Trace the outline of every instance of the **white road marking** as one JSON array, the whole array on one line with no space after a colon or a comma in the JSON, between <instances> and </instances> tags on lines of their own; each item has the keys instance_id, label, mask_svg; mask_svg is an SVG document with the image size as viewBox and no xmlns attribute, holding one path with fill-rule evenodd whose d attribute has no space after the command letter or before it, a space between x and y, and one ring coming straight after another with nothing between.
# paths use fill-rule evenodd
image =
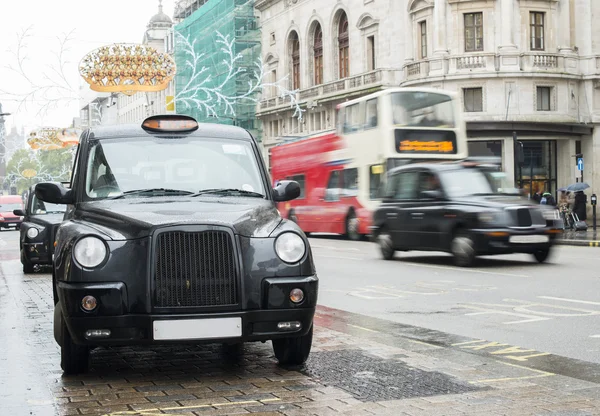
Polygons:
<instances>
[{"instance_id":1,"label":"white road marking","mask_svg":"<svg viewBox=\"0 0 600 416\"><path fill-rule=\"evenodd\" d=\"M600 334L598 335L591 335L590 338L600 338Z\"/></svg>"},{"instance_id":2,"label":"white road marking","mask_svg":"<svg viewBox=\"0 0 600 416\"><path fill-rule=\"evenodd\" d=\"M379 331L374 330L370 329L355 325L349 324L346 325L348 326L363 330L370 332L379 333Z\"/></svg>"},{"instance_id":3,"label":"white road marking","mask_svg":"<svg viewBox=\"0 0 600 416\"><path fill-rule=\"evenodd\" d=\"M516 324L532 322L547 320L552 319L547 317L542 317L520 313L506 311L475 306L473 305L460 304L458 305L466 308L475 310L479 312L477 312L466 314L467 316L472 315L496 314L520 317L526 319L515 321L503 322L503 324Z\"/></svg>"},{"instance_id":4,"label":"white road marking","mask_svg":"<svg viewBox=\"0 0 600 416\"><path fill-rule=\"evenodd\" d=\"M409 263L404 263L409 266L429 268L454 271L463 272L477 273L495 275L500 276L515 277L528 278L531 276L525 275L508 273L487 271L482 270L478 269L471 269L455 267L445 266L441 266L421 264Z\"/></svg>"},{"instance_id":5,"label":"white road marking","mask_svg":"<svg viewBox=\"0 0 600 416\"><path fill-rule=\"evenodd\" d=\"M596 302L590 301L571 299L558 297L544 296L538 296L538 298L561 301L568 302L578 303L591 305L595 305L600 306L600 302Z\"/></svg>"},{"instance_id":6,"label":"white road marking","mask_svg":"<svg viewBox=\"0 0 600 416\"><path fill-rule=\"evenodd\" d=\"M319 255L315 257L331 258L336 259L352 260L361 261L365 260L364 258L356 257L338 256Z\"/></svg>"}]
</instances>

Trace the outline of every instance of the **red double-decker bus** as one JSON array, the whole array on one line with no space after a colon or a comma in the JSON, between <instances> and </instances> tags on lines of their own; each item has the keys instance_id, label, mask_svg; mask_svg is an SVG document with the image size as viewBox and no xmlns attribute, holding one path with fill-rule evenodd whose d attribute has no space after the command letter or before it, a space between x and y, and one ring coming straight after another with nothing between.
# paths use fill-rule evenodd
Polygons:
<instances>
[{"instance_id":1,"label":"red double-decker bus","mask_svg":"<svg viewBox=\"0 0 600 416\"><path fill-rule=\"evenodd\" d=\"M337 111L338 126L335 130L277 145L271 149L271 171L274 182L285 179L298 181L301 188L301 197L278 206L282 215L298 223L306 233L328 233L343 234L352 239L357 240L369 234L372 214L379 203L378 194L387 170L412 162L427 160L458 160L467 158L466 131L458 101L454 93L435 89L413 88L390 88L339 105Z\"/></svg>"}]
</instances>

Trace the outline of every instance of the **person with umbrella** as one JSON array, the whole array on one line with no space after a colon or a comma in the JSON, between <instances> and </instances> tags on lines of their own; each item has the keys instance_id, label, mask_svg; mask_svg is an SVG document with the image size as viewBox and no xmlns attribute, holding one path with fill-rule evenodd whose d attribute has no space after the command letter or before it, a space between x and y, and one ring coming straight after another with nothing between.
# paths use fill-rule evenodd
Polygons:
<instances>
[{"instance_id":1,"label":"person with umbrella","mask_svg":"<svg viewBox=\"0 0 600 416\"><path fill-rule=\"evenodd\" d=\"M580 221L587 221L587 197L583 191L589 187L588 183L579 182L571 185L567 187L567 190L575 193L574 201L573 206L573 211L576 215Z\"/></svg>"}]
</instances>

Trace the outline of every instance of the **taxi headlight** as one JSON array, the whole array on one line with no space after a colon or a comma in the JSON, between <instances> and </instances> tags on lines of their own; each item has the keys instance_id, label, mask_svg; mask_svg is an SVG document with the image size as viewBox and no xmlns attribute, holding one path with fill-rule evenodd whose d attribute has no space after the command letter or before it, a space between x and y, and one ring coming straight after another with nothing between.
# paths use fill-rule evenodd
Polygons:
<instances>
[{"instance_id":1,"label":"taxi headlight","mask_svg":"<svg viewBox=\"0 0 600 416\"><path fill-rule=\"evenodd\" d=\"M104 261L107 255L107 249L105 243L97 237L93 237L84 237L75 244L73 252L75 260L82 266L88 268L96 267Z\"/></svg>"},{"instance_id":2,"label":"taxi headlight","mask_svg":"<svg viewBox=\"0 0 600 416\"><path fill-rule=\"evenodd\" d=\"M286 232L277 237L275 244L275 250L279 258L286 263L295 263L302 259L306 251L306 246L303 239L298 234L291 232Z\"/></svg>"},{"instance_id":3,"label":"taxi headlight","mask_svg":"<svg viewBox=\"0 0 600 416\"><path fill-rule=\"evenodd\" d=\"M33 227L27 230L26 234L28 238L32 239L38 236L39 235L39 231L37 228Z\"/></svg>"},{"instance_id":4,"label":"taxi headlight","mask_svg":"<svg viewBox=\"0 0 600 416\"><path fill-rule=\"evenodd\" d=\"M542 214L545 220L550 221L555 220L559 220L560 218L560 214L558 210L556 209L542 209Z\"/></svg>"},{"instance_id":5,"label":"taxi headlight","mask_svg":"<svg viewBox=\"0 0 600 416\"><path fill-rule=\"evenodd\" d=\"M478 219L480 223L485 226L507 226L509 221L508 222L508 217L506 211L491 211L489 212L485 212L478 214Z\"/></svg>"}]
</instances>

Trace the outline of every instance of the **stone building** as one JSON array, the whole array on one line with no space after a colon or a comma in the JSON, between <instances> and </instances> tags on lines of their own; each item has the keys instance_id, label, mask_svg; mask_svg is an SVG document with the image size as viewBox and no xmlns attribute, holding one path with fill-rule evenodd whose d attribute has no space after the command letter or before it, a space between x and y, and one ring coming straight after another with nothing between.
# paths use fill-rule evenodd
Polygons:
<instances>
[{"instance_id":1,"label":"stone building","mask_svg":"<svg viewBox=\"0 0 600 416\"><path fill-rule=\"evenodd\" d=\"M259 0L255 4L261 15L262 54L274 75L289 74L291 84L299 89L299 99L306 108L303 122L292 119L289 104L274 96L265 96L258 106L258 115L263 122L266 161L269 147L289 137L300 136L334 128L336 103L389 86L417 86L441 88L457 92L461 98L470 142L469 149L471 156L501 156L504 169L520 187L533 191L544 188L552 191L582 179L592 187L600 185L600 51L600 28L591 25L595 17L600 17L600 0ZM524 160L521 164L515 162L515 145L523 148ZM578 171L576 154L581 154L585 161L583 173Z\"/></svg>"}]
</instances>

